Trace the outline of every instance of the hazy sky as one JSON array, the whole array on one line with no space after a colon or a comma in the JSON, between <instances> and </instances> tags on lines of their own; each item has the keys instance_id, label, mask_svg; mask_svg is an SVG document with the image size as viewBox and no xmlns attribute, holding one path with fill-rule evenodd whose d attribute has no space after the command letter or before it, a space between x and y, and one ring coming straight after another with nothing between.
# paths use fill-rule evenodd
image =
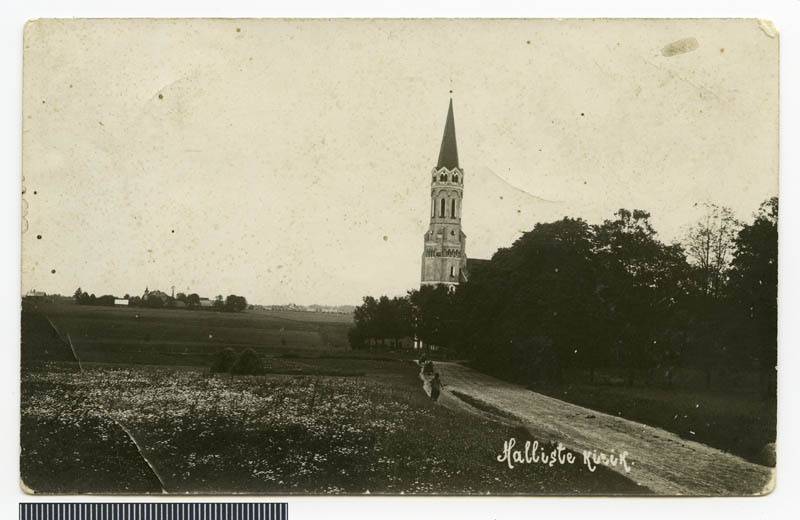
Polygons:
<instances>
[{"instance_id":1,"label":"hazy sky","mask_svg":"<svg viewBox=\"0 0 800 520\"><path fill-rule=\"evenodd\" d=\"M463 222L469 257L487 258L537 223L574 215L598 223L621 207L648 209L663 240L679 239L699 216L702 201L731 206L739 217L748 220L761 201L777 193L778 143L778 37L752 20L383 21L177 20L153 21L39 20L26 28L24 66L23 162L27 229L23 234L23 292L33 289L70 294L79 286L97 294L140 294L145 287L213 295L239 293L256 303L357 304L365 294L400 294L419 285L423 235L428 226L430 169L436 164L451 88L460 162L465 171ZM692 37L697 49L665 57L664 46Z\"/></svg>"}]
</instances>

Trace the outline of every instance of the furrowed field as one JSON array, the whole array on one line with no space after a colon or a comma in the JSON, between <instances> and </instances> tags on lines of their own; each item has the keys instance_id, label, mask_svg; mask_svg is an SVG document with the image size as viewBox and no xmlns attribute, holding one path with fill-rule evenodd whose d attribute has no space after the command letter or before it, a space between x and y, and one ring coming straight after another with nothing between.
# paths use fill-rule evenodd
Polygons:
<instances>
[{"instance_id":1,"label":"furrowed field","mask_svg":"<svg viewBox=\"0 0 800 520\"><path fill-rule=\"evenodd\" d=\"M37 492L180 493L490 493L494 494L639 493L647 491L602 467L592 474L580 464L548 467L532 465L509 469L496 461L504 440L512 436L522 443L528 438L525 430L434 405L423 391L416 364L398 355L356 355L346 350L347 317L298 313L285 314L265 313L225 314L47 305L23 310L22 441L21 470L24 485ZM260 377L209 374L210 355L225 347L254 349L263 357L269 373ZM74 361L69 340L82 363Z\"/></svg>"}]
</instances>

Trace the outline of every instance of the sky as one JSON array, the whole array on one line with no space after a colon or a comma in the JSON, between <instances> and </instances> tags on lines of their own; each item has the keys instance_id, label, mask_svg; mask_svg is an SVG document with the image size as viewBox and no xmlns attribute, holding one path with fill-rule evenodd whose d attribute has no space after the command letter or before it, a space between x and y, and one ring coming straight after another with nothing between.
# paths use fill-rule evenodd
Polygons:
<instances>
[{"instance_id":1,"label":"sky","mask_svg":"<svg viewBox=\"0 0 800 520\"><path fill-rule=\"evenodd\" d=\"M662 241L679 240L701 215L703 202L729 206L741 220L750 220L761 202L778 192L778 39L770 27L753 20L686 20L38 20L25 27L23 81L23 180L22 289L71 294L79 287L96 294L140 294L146 288L215 295L242 294L252 303L357 304L364 295L400 294L419 285L423 237L428 225L430 171L436 164L448 103L452 95L460 163L466 174L462 218L469 257L487 258L536 224L570 216L598 224L622 207L648 210Z\"/></svg>"}]
</instances>

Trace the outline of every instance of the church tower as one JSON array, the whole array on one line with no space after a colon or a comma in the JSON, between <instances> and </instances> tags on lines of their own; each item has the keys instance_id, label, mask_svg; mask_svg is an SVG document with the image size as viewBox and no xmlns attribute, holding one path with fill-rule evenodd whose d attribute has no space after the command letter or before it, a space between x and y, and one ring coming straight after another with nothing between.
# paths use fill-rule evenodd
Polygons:
<instances>
[{"instance_id":1,"label":"church tower","mask_svg":"<svg viewBox=\"0 0 800 520\"><path fill-rule=\"evenodd\" d=\"M424 237L424 249L422 257L422 266L421 285L432 285L445 284L452 290L466 274L466 237L461 228L461 217L464 175L459 165L453 111L453 104L451 98L448 111L437 166L431 171L431 203L429 228Z\"/></svg>"}]
</instances>

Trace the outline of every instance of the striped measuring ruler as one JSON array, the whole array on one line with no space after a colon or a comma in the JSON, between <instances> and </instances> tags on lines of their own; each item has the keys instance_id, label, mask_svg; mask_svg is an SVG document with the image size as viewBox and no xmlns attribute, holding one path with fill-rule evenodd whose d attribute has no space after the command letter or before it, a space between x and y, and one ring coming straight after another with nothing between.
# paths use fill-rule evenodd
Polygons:
<instances>
[{"instance_id":1,"label":"striped measuring ruler","mask_svg":"<svg viewBox=\"0 0 800 520\"><path fill-rule=\"evenodd\" d=\"M284 503L21 503L19 509L19 520L287 520L288 504Z\"/></svg>"}]
</instances>

